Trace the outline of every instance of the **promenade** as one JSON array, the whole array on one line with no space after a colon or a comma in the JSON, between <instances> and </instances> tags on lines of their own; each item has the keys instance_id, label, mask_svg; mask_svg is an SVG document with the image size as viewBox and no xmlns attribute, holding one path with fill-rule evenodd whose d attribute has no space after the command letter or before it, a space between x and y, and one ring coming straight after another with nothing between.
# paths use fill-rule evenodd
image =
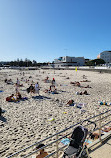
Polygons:
<instances>
[{"instance_id":1,"label":"promenade","mask_svg":"<svg viewBox=\"0 0 111 158\"><path fill-rule=\"evenodd\" d=\"M111 158L111 137L102 144L99 143L93 150L90 154L90 157L93 158Z\"/></svg>"}]
</instances>

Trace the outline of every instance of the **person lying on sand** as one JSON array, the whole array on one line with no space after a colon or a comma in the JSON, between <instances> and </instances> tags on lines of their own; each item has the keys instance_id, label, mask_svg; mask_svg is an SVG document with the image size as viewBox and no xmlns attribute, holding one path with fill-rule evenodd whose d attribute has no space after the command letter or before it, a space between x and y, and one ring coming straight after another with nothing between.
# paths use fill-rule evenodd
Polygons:
<instances>
[{"instance_id":1,"label":"person lying on sand","mask_svg":"<svg viewBox=\"0 0 111 158\"><path fill-rule=\"evenodd\" d=\"M12 79L7 80L6 78L4 81L4 82L8 84L13 84Z\"/></svg>"},{"instance_id":2,"label":"person lying on sand","mask_svg":"<svg viewBox=\"0 0 111 158\"><path fill-rule=\"evenodd\" d=\"M82 80L84 81L79 81L82 82L92 82L88 80Z\"/></svg>"},{"instance_id":3,"label":"person lying on sand","mask_svg":"<svg viewBox=\"0 0 111 158\"><path fill-rule=\"evenodd\" d=\"M87 86L83 87L85 86L81 86L81 88L93 88L88 85Z\"/></svg>"},{"instance_id":4,"label":"person lying on sand","mask_svg":"<svg viewBox=\"0 0 111 158\"><path fill-rule=\"evenodd\" d=\"M90 134L91 139L94 139L92 140L97 139L99 138L99 137L99 130L96 131ZM101 136L105 134L103 133L101 133Z\"/></svg>"},{"instance_id":5,"label":"person lying on sand","mask_svg":"<svg viewBox=\"0 0 111 158\"><path fill-rule=\"evenodd\" d=\"M77 95L81 95L86 94L84 95L89 95L86 90L83 92L76 92Z\"/></svg>"},{"instance_id":6,"label":"person lying on sand","mask_svg":"<svg viewBox=\"0 0 111 158\"><path fill-rule=\"evenodd\" d=\"M57 89L56 89L55 85L51 85L48 91L48 89L44 89L46 90L43 92L48 93L57 93Z\"/></svg>"},{"instance_id":7,"label":"person lying on sand","mask_svg":"<svg viewBox=\"0 0 111 158\"><path fill-rule=\"evenodd\" d=\"M73 82L70 82L70 84L74 84L72 85L76 86L80 87L81 86L80 82L75 82L77 81Z\"/></svg>"},{"instance_id":8,"label":"person lying on sand","mask_svg":"<svg viewBox=\"0 0 111 158\"><path fill-rule=\"evenodd\" d=\"M94 139L92 140L97 139L99 138L99 133L97 132L95 132L90 135L91 137L91 139Z\"/></svg>"},{"instance_id":9,"label":"person lying on sand","mask_svg":"<svg viewBox=\"0 0 111 158\"><path fill-rule=\"evenodd\" d=\"M102 128L102 131L107 132L109 132L111 129L111 127L109 126L104 126L106 127Z\"/></svg>"},{"instance_id":10,"label":"person lying on sand","mask_svg":"<svg viewBox=\"0 0 111 158\"><path fill-rule=\"evenodd\" d=\"M13 93L12 95L6 98L6 101L11 102L12 101L16 101L16 98Z\"/></svg>"},{"instance_id":11,"label":"person lying on sand","mask_svg":"<svg viewBox=\"0 0 111 158\"><path fill-rule=\"evenodd\" d=\"M47 156L48 155L47 151L46 153L44 149L42 149L38 152L40 152L39 155L36 156L36 158L43 158ZM45 146L44 144L40 144L40 145L36 147L36 150L41 148Z\"/></svg>"},{"instance_id":12,"label":"person lying on sand","mask_svg":"<svg viewBox=\"0 0 111 158\"><path fill-rule=\"evenodd\" d=\"M83 88L93 88L88 85L85 87Z\"/></svg>"},{"instance_id":13,"label":"person lying on sand","mask_svg":"<svg viewBox=\"0 0 111 158\"><path fill-rule=\"evenodd\" d=\"M46 79L42 80L46 83L48 83L50 81L48 76L47 75Z\"/></svg>"}]
</instances>

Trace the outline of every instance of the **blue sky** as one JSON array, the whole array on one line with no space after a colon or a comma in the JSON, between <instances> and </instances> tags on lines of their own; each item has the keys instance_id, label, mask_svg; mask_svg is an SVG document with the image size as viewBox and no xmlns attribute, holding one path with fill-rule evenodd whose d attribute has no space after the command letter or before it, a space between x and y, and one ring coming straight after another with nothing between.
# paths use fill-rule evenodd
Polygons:
<instances>
[{"instance_id":1,"label":"blue sky","mask_svg":"<svg viewBox=\"0 0 111 158\"><path fill-rule=\"evenodd\" d=\"M52 60L61 56L82 56L92 59L96 58L99 53L106 50L111 50L111 0L0 0L0 61L9 61L18 59L23 59L27 58L31 60L35 60L38 62L43 62L54 61Z\"/></svg>"}]
</instances>

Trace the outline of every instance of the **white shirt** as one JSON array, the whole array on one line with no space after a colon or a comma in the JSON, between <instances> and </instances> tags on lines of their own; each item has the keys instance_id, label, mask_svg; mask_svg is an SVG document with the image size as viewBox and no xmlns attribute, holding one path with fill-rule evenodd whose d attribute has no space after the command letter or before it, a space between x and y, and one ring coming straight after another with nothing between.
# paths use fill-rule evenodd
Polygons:
<instances>
[{"instance_id":1,"label":"white shirt","mask_svg":"<svg viewBox=\"0 0 111 158\"><path fill-rule=\"evenodd\" d=\"M38 91L39 89L39 84L36 83L35 86L35 90Z\"/></svg>"}]
</instances>

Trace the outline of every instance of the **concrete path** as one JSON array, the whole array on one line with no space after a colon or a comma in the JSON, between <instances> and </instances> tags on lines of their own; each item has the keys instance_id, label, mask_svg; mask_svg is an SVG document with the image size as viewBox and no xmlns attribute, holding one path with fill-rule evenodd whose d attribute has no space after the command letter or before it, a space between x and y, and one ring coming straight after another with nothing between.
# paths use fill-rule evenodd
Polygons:
<instances>
[{"instance_id":1,"label":"concrete path","mask_svg":"<svg viewBox=\"0 0 111 158\"><path fill-rule=\"evenodd\" d=\"M111 158L111 136L109 139L105 141L102 145L100 144L98 144L93 150L92 148L92 152L90 154L91 158Z\"/></svg>"}]
</instances>

